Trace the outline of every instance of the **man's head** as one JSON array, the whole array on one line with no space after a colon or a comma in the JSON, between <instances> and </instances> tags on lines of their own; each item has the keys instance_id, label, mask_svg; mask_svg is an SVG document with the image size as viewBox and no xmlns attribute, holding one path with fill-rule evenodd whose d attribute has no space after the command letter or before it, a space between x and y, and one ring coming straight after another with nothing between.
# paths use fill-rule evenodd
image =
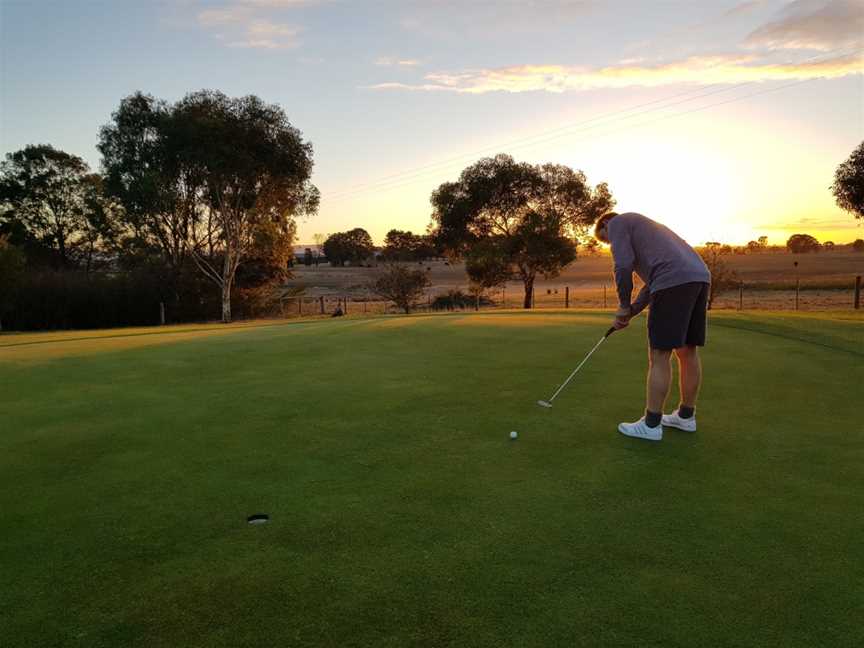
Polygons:
<instances>
[{"instance_id":1,"label":"man's head","mask_svg":"<svg viewBox=\"0 0 864 648\"><path fill-rule=\"evenodd\" d=\"M598 240L607 243L609 242L608 233L608 224L611 219L618 215L616 212L609 212L598 219L595 224L594 233L594 237Z\"/></svg>"}]
</instances>

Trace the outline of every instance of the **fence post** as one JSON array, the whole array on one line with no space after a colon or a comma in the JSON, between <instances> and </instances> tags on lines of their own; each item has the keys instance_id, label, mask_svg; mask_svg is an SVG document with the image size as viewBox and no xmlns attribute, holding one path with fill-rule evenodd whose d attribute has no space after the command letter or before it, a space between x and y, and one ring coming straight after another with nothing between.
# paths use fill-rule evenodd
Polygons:
<instances>
[{"instance_id":1,"label":"fence post","mask_svg":"<svg viewBox=\"0 0 864 648\"><path fill-rule=\"evenodd\" d=\"M854 306L855 310L860 309L860 300L861 292L862 276L858 275L855 280L854 301Z\"/></svg>"},{"instance_id":2,"label":"fence post","mask_svg":"<svg viewBox=\"0 0 864 648\"><path fill-rule=\"evenodd\" d=\"M506 287L502 287L502 308L506 310Z\"/></svg>"},{"instance_id":3,"label":"fence post","mask_svg":"<svg viewBox=\"0 0 864 648\"><path fill-rule=\"evenodd\" d=\"M160 302L159 307L160 305L160 325L165 325L165 307L164 302Z\"/></svg>"},{"instance_id":4,"label":"fence post","mask_svg":"<svg viewBox=\"0 0 864 648\"><path fill-rule=\"evenodd\" d=\"M475 297L475 311L479 311L480 301L480 295L478 292Z\"/></svg>"},{"instance_id":5,"label":"fence post","mask_svg":"<svg viewBox=\"0 0 864 648\"><path fill-rule=\"evenodd\" d=\"M343 311L344 315L348 316L348 305L347 307L348 301L347 296L343 298L344 306Z\"/></svg>"},{"instance_id":6,"label":"fence post","mask_svg":"<svg viewBox=\"0 0 864 648\"><path fill-rule=\"evenodd\" d=\"M302 317L302 304L303 302L302 297L298 297L298 315L301 315Z\"/></svg>"},{"instance_id":7,"label":"fence post","mask_svg":"<svg viewBox=\"0 0 864 648\"><path fill-rule=\"evenodd\" d=\"M743 297L744 285L742 280L739 284L739 311L743 310Z\"/></svg>"},{"instance_id":8,"label":"fence post","mask_svg":"<svg viewBox=\"0 0 864 648\"><path fill-rule=\"evenodd\" d=\"M604 283L603 288L603 308L606 309L607 307L607 295L606 286Z\"/></svg>"},{"instance_id":9,"label":"fence post","mask_svg":"<svg viewBox=\"0 0 864 648\"><path fill-rule=\"evenodd\" d=\"M795 304L795 311L799 310L799 305L800 283L800 279L796 278L796 283Z\"/></svg>"},{"instance_id":10,"label":"fence post","mask_svg":"<svg viewBox=\"0 0 864 648\"><path fill-rule=\"evenodd\" d=\"M565 286L565 308L569 310L569 286Z\"/></svg>"},{"instance_id":11,"label":"fence post","mask_svg":"<svg viewBox=\"0 0 864 648\"><path fill-rule=\"evenodd\" d=\"M324 300L324 296L320 296L319 298L320 302L320 313L323 315L325 313Z\"/></svg>"}]
</instances>

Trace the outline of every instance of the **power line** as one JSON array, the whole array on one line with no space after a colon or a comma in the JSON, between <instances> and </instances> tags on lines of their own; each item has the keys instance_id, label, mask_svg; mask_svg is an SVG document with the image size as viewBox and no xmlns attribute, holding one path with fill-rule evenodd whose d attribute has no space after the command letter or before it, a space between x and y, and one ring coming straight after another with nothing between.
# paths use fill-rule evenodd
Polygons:
<instances>
[{"instance_id":1,"label":"power line","mask_svg":"<svg viewBox=\"0 0 864 648\"><path fill-rule=\"evenodd\" d=\"M410 184L415 180L426 175L432 170L469 157L473 157L493 150L526 148L571 135L584 130L590 130L622 120L630 119L709 96L740 89L758 82L756 79L704 92L697 90L687 91L574 123L558 127L530 136L499 145L486 147L437 162L380 178L339 193L328 200L337 201L375 189L389 191ZM809 82L819 80L815 78L801 80L762 91L711 104L691 110L683 111L652 120L626 126L622 130L692 113ZM840 48L795 62L797 65L830 56L846 48ZM687 98L646 110L639 110L631 115L617 116L649 106L670 101L680 97ZM583 128L578 128L601 120L606 120L606 124L597 124ZM844 54L855 54L862 49L854 49ZM704 69L708 70L724 63L721 62ZM611 131L598 136L604 136L618 131Z\"/></svg>"}]
</instances>

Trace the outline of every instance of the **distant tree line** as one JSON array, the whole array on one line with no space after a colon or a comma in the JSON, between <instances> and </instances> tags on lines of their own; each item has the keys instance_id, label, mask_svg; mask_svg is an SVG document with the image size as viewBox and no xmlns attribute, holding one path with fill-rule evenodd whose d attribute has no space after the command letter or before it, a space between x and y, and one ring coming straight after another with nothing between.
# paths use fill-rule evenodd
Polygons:
<instances>
[{"instance_id":1,"label":"distant tree line","mask_svg":"<svg viewBox=\"0 0 864 648\"><path fill-rule=\"evenodd\" d=\"M43 143L10 153L0 165L0 325L20 329L97 327L157 323L161 301L169 321L232 319L232 300L246 314L269 305L291 270L297 218L317 212L320 196L312 182L312 147L289 122L283 110L252 95L233 99L217 91L201 90L172 104L139 92L125 98L99 133L100 171L94 172L81 158ZM328 262L333 266L384 264L370 288L410 312L430 282L424 270L408 270L402 266L440 257L464 261L475 297L515 279L524 285L523 307L531 308L536 277L551 278L576 259L578 248L589 255L599 249L588 228L616 204L605 182L591 187L583 173L562 165L521 163L502 153L470 164L455 180L441 184L431 195L432 215L427 234L391 229L379 251L363 227L315 237ZM832 190L839 207L864 219L864 142L837 169ZM709 241L700 251L714 270L717 287L736 278L724 270L722 256L779 251L764 236L737 247ZM784 248L796 254L840 249L831 240L820 244L812 235L794 234ZM864 253L864 240L857 239L850 248Z\"/></svg>"},{"instance_id":2,"label":"distant tree line","mask_svg":"<svg viewBox=\"0 0 864 648\"><path fill-rule=\"evenodd\" d=\"M231 98L219 92L202 90L171 104L139 92L124 98L98 136L102 170L95 174L81 158L46 145L33 145L7 155L0 167L0 255L3 259L0 317L18 329L108 326L156 323L158 302L166 304L170 320L211 319L218 311L225 322L232 319L232 289L239 287L241 304L250 307L272 293L269 287L286 279L298 216L315 213L320 198L311 182L312 147L289 122L283 110L254 96Z\"/></svg>"}]
</instances>

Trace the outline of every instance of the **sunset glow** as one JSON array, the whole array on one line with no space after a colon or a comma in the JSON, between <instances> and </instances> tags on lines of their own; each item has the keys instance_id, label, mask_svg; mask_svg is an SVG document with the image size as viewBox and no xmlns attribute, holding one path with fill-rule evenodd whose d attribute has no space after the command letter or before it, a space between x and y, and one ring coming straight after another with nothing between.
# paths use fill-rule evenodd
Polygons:
<instances>
[{"instance_id":1,"label":"sunset glow","mask_svg":"<svg viewBox=\"0 0 864 648\"><path fill-rule=\"evenodd\" d=\"M333 3L320 0L190 0L165 3L125 3L105 12L99 3L78 5L11 3L2 4L4 81L0 142L4 154L30 143L47 142L82 156L97 170L96 138L122 97L138 89L170 101L201 87L218 88L233 96L252 93L280 105L314 147L315 181L323 196L318 215L299 223L299 243L311 242L314 236L363 226L379 244L391 227L423 232L430 221L429 196L434 189L483 156L504 153L532 163L555 162L583 170L591 183L608 182L620 210L638 211L671 225L694 244L717 239L739 244L766 234L777 245L798 231L841 242L863 236L859 223L835 205L829 189L836 168L864 138L864 9L859 0L722 0L694 3L586 2L494 3ZM75 53L60 62L43 47L50 34L52 47ZM113 33L110 44L96 34Z\"/></svg>"}]
</instances>

